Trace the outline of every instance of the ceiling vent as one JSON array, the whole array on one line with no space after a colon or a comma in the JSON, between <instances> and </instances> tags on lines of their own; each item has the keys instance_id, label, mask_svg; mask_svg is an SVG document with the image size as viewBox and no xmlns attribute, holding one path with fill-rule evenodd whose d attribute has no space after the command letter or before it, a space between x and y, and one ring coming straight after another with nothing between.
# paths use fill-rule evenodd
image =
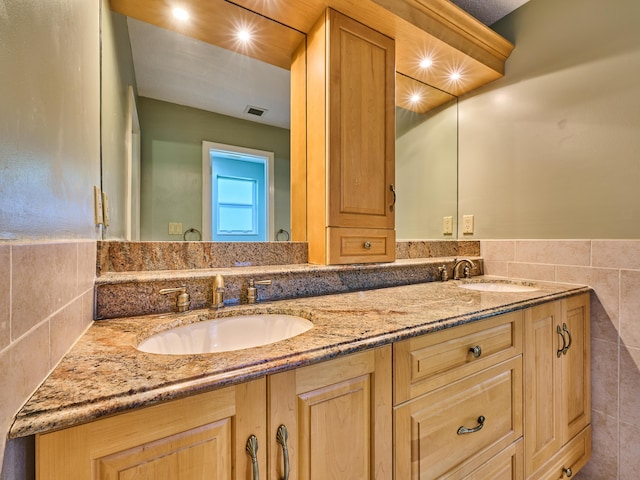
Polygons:
<instances>
[{"instance_id":1,"label":"ceiling vent","mask_svg":"<svg viewBox=\"0 0 640 480\"><path fill-rule=\"evenodd\" d=\"M253 115L260 117L264 116L268 110L263 108L247 105L247 106L244 112L248 114Z\"/></svg>"}]
</instances>

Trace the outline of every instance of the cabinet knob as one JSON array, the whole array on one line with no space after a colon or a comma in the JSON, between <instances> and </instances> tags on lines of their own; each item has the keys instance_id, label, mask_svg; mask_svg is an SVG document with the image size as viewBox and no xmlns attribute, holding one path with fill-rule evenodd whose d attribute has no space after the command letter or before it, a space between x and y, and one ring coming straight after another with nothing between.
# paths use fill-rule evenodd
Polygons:
<instances>
[{"instance_id":1,"label":"cabinet knob","mask_svg":"<svg viewBox=\"0 0 640 480\"><path fill-rule=\"evenodd\" d=\"M372 246L371 242L370 241L366 241L364 244L364 248L367 250L370 250Z\"/></svg>"},{"instance_id":2,"label":"cabinet knob","mask_svg":"<svg viewBox=\"0 0 640 480\"><path fill-rule=\"evenodd\" d=\"M474 358L478 358L482 355L482 351L481 346L478 345L469 349L469 352L471 352Z\"/></svg>"},{"instance_id":3,"label":"cabinet knob","mask_svg":"<svg viewBox=\"0 0 640 480\"><path fill-rule=\"evenodd\" d=\"M564 473L567 477L568 478L572 477L572 475L573 473L571 468L564 468L563 466L563 475Z\"/></svg>"}]
</instances>

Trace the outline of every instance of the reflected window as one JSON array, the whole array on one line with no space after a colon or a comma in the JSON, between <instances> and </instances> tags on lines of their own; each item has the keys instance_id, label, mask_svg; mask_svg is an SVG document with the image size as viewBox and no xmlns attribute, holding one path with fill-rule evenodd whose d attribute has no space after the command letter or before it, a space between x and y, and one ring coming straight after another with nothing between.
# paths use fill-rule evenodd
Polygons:
<instances>
[{"instance_id":1,"label":"reflected window","mask_svg":"<svg viewBox=\"0 0 640 480\"><path fill-rule=\"evenodd\" d=\"M214 217L216 221L217 235L255 235L257 231L257 182L253 179L223 176L216 176L217 191L216 208L217 213Z\"/></svg>"}]
</instances>

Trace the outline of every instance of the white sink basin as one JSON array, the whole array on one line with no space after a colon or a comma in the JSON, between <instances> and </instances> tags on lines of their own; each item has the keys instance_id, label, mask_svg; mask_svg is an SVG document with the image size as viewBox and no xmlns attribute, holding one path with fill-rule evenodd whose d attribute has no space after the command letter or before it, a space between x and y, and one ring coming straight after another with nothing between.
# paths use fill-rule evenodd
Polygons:
<instances>
[{"instance_id":1,"label":"white sink basin","mask_svg":"<svg viewBox=\"0 0 640 480\"><path fill-rule=\"evenodd\" d=\"M204 353L225 352L271 344L303 333L312 328L313 324L308 320L301 317L281 314L259 314L235 316L199 322L171 329L154 335L146 339L138 345L137 349L143 352L161 354L197 354Z\"/></svg>"},{"instance_id":2,"label":"white sink basin","mask_svg":"<svg viewBox=\"0 0 640 480\"><path fill-rule=\"evenodd\" d=\"M510 293L525 292L530 292L539 290L538 288L531 286L521 284L509 283L487 282L478 282L476 283L464 283L459 285L460 288L477 291L496 292Z\"/></svg>"}]
</instances>

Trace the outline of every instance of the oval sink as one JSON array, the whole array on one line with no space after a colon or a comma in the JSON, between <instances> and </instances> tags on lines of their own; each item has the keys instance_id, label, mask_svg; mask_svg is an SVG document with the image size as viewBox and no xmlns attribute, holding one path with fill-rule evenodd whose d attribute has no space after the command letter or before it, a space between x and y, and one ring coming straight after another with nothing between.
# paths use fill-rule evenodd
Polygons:
<instances>
[{"instance_id":1,"label":"oval sink","mask_svg":"<svg viewBox=\"0 0 640 480\"><path fill-rule=\"evenodd\" d=\"M531 286L521 284L490 282L480 282L476 283L464 283L459 285L460 288L477 291L496 292L510 293L525 292L530 292L539 290L538 288Z\"/></svg>"},{"instance_id":2,"label":"oval sink","mask_svg":"<svg viewBox=\"0 0 640 480\"><path fill-rule=\"evenodd\" d=\"M290 338L305 332L312 328L313 324L305 318L290 315L278 314L257 314L236 316L198 322L161 332L146 339L138 345L137 349L143 352L161 354L192 354L225 352L266 345Z\"/></svg>"}]
</instances>

